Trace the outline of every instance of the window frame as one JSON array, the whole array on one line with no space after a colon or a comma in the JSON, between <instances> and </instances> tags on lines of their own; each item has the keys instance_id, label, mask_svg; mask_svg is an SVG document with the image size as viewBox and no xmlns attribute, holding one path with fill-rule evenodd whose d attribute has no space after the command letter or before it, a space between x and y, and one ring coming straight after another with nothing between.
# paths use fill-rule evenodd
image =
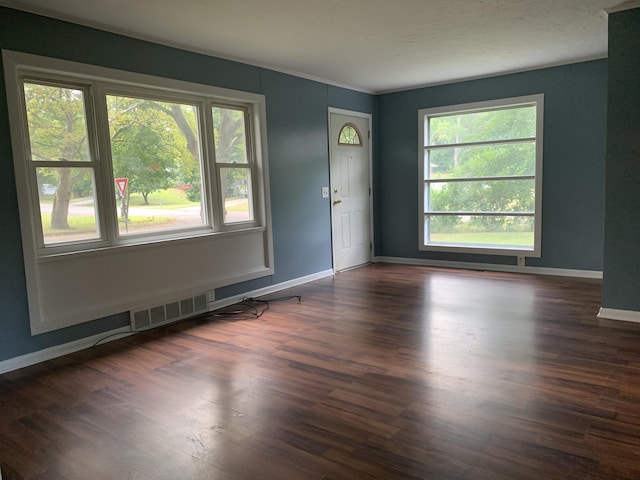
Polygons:
<instances>
[{"instance_id":1,"label":"window frame","mask_svg":"<svg viewBox=\"0 0 640 480\"><path fill-rule=\"evenodd\" d=\"M4 50L5 76L11 135L23 240L39 261L75 254L88 254L135 245L143 245L255 229L270 230L267 179L265 166L266 158L266 101L262 95L79 63ZM106 99L108 95L136 96L161 101L180 102L197 106L202 194L202 205L206 220L205 225L143 234L119 235L113 170ZM29 82L82 89L85 94L85 111L91 162L73 162L73 167L93 167L96 223L98 238L94 239L45 244L40 212L40 205L35 162L31 160L27 116L23 85ZM245 134L249 162L252 217L250 221L224 223L222 194L220 190L219 167L216 163L211 110L212 106L222 106L244 110Z\"/></svg>"},{"instance_id":2,"label":"window frame","mask_svg":"<svg viewBox=\"0 0 640 480\"><path fill-rule=\"evenodd\" d=\"M221 205L219 223L221 230L232 230L237 228L242 225L251 224L256 221L256 204L255 187L254 185L257 172L255 153L255 138L247 133L253 131L253 118L250 110L245 107L228 103L220 102L213 102L207 107L209 112L214 108L222 108L242 111L245 131L245 144L247 159L247 163L235 163L219 162L216 157L216 147L213 143L212 155L213 154L213 164L216 171L216 183L218 192L217 199ZM224 218L224 203L225 199L223 190L221 170L225 168L234 168L245 169L249 171L250 177L251 189L252 193L249 200L249 207L253 219L234 222L226 222ZM214 130L213 121L210 128L212 133ZM212 135L213 142L216 139Z\"/></svg>"},{"instance_id":3,"label":"window frame","mask_svg":"<svg viewBox=\"0 0 640 480\"><path fill-rule=\"evenodd\" d=\"M357 147L362 147L363 145L362 134L358 128L355 124L351 122L346 122L340 129L338 133L338 146ZM343 131L347 128L352 128L355 132L359 143L348 143L340 141Z\"/></svg>"},{"instance_id":4,"label":"window frame","mask_svg":"<svg viewBox=\"0 0 640 480\"><path fill-rule=\"evenodd\" d=\"M203 111L206 107L206 101L201 97L189 94L163 91L153 91L145 87L128 87L117 83L105 82L100 86L99 103L105 102L100 107L105 113L97 123L104 122L103 132L108 132L110 128L106 96L119 96L165 102L172 102L196 107L198 115L198 139L200 155L200 164L204 195L201 200L204 211L205 223L201 226L187 227L175 230L157 231L149 234L137 233L121 235L117 223L117 209L108 208L110 217L115 214L112 218L112 223L116 227L112 233L113 243L119 245L143 244L149 241L158 241L185 238L211 231L219 231L213 218L214 209L211 205L215 195L209 185L212 181L210 175L210 162L207 158L205 145L206 139L202 133L206 127L206 118L203 118ZM111 187L111 181L115 179L109 135L102 135L100 139L103 143L103 150L108 156L108 164L104 168L109 170L109 176L105 175L106 181L104 191L108 197L107 201L108 205L116 205L115 189ZM206 177L210 180L205 182Z\"/></svg>"},{"instance_id":5,"label":"window frame","mask_svg":"<svg viewBox=\"0 0 640 480\"><path fill-rule=\"evenodd\" d=\"M535 257L541 257L542 199L543 137L544 117L544 94L539 94L530 95L453 105L420 109L418 113L418 121L419 133L418 137L419 195L418 209L419 241L419 251L429 251ZM536 106L535 166L534 181L534 209L533 213L521 216L532 216L534 220L534 245L530 248L523 248L507 245L503 247L499 245L475 244L457 244L442 242L428 242L427 228L429 216L436 213L429 210L427 194L430 183L442 183L442 180L434 181L429 179L428 154L430 148L428 131L429 117L494 110L499 110L527 105ZM496 180L504 180L524 178L524 176L507 176L495 177ZM472 180L469 176L454 179L457 181ZM466 216L481 212L465 212ZM481 146L486 142L473 142ZM487 140L486 144L496 143ZM508 143L514 140L504 140Z\"/></svg>"},{"instance_id":6,"label":"window frame","mask_svg":"<svg viewBox=\"0 0 640 480\"><path fill-rule=\"evenodd\" d=\"M100 214L101 210L99 205L101 201L97 185L102 182L102 170L99 163L96 137L88 133L96 128L92 102L85 101L92 96L92 90L89 84L77 80L73 81L63 76L57 75L51 75L46 77L36 74L28 74L22 76L19 81L21 109L20 113L22 118L24 141L24 166L27 171L26 176L30 184L28 190L31 203L37 211L32 212L33 235L39 252L45 248L52 248L56 250L65 250L65 243L46 245L40 213L40 203L37 173L38 168L90 168L93 172L96 231L97 237L93 239L77 240L73 242L80 245L85 244L104 246L104 216ZM30 138L28 127L27 111L25 107L24 88L25 83L62 88L76 89L83 91L83 105L87 135L87 146L90 157L89 161L72 161L64 162L48 160L34 160L32 155Z\"/></svg>"}]
</instances>

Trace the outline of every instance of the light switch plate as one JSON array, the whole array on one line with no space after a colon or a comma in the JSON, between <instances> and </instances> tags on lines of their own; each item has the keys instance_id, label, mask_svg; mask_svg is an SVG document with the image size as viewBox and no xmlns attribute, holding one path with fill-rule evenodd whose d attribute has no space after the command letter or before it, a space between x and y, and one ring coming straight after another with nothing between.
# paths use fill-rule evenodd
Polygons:
<instances>
[{"instance_id":1,"label":"light switch plate","mask_svg":"<svg viewBox=\"0 0 640 480\"><path fill-rule=\"evenodd\" d=\"M322 198L328 198L329 196L329 187L322 187Z\"/></svg>"}]
</instances>

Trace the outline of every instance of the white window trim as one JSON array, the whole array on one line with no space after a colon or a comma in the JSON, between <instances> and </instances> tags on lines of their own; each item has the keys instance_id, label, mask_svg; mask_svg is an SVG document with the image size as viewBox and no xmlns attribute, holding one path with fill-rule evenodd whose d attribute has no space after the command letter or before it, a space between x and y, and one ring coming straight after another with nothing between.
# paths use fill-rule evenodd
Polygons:
<instances>
[{"instance_id":1,"label":"white window trim","mask_svg":"<svg viewBox=\"0 0 640 480\"><path fill-rule=\"evenodd\" d=\"M128 72L18 52L3 50L2 52L21 230L31 331L33 335L51 331L154 304L162 304L224 286L259 278L275 273L269 193L266 114L266 100L263 95ZM212 103L250 106L254 146L254 222L223 225L219 218L216 229L202 229L185 234L150 237L116 245L97 245L81 250L39 254L34 232L40 227L40 217L34 215L39 205L38 198L31 195L25 152L26 116L21 113L20 69L47 75L89 80L98 79L128 89L151 86L153 91L188 97L208 97ZM214 153L212 136L203 135L202 148ZM208 160L211 171L215 169L212 155ZM219 195L210 195L213 204Z\"/></svg>"},{"instance_id":2,"label":"white window trim","mask_svg":"<svg viewBox=\"0 0 640 480\"><path fill-rule=\"evenodd\" d=\"M218 234L245 229L266 229L268 218L268 198L265 194L266 125L265 99L262 95L118 70L4 50L3 56L16 180L18 192L23 239L41 260L52 256L99 251L136 244L144 244ZM97 204L96 213L102 238L43 246L38 208L38 193L30 172L26 118L21 91L21 79L26 76L43 81L50 80L73 86L79 85L93 96L88 108L90 113L103 107L104 95L110 94L140 96L172 101L182 101L197 105L204 117L199 119L202 173L202 186L206 199L203 204L207 217L206 225L189 229L138 235L118 236L112 216L113 189L106 186L113 178L111 160L97 157L93 159L95 175ZM252 204L253 220L226 224L223 220L218 173L221 165L215 164L212 130L209 113L212 106L233 107L247 109L246 125L251 152L249 157L252 180ZM90 128L95 127L98 133L93 137L92 149L110 157L110 144L99 132L109 127L101 114L87 119Z\"/></svg>"},{"instance_id":3,"label":"white window trim","mask_svg":"<svg viewBox=\"0 0 640 480\"><path fill-rule=\"evenodd\" d=\"M418 250L427 251L515 256L541 257L542 201L543 134L544 120L544 94L539 94L516 97L422 109L418 110L418 119L419 133L418 137L419 195L418 211L419 239ZM458 112L466 112L511 106L521 104L535 104L537 108L536 123L535 207L534 215L534 244L532 248L520 248L493 246L488 246L433 244L425 244L425 222L426 218L425 207L425 153L426 149L425 138L425 117Z\"/></svg>"},{"instance_id":4,"label":"white window trim","mask_svg":"<svg viewBox=\"0 0 640 480\"><path fill-rule=\"evenodd\" d=\"M237 168L249 170L251 177L252 183L251 187L253 191L251 201L249 205L253 218L249 220L230 223L224 221L224 215L221 208L215 209L215 217L220 230L224 231L229 230L235 230L243 225L251 226L257 222L255 211L257 207L256 189L253 183L257 177L257 166L253 154L256 148L254 139L255 135L246 135L248 163L229 163L219 162L214 158L213 167L215 169L216 185L218 192L222 191L221 179L222 177L220 173L223 168ZM251 111L244 107L240 107L236 104L227 104L220 102L213 102L208 108L210 112L211 107L230 108L243 111L244 117L245 127L252 131L254 122L251 116ZM221 202L223 197L217 193L214 200ZM212 142L211 147L215 157L215 147ZM210 127L213 132L213 125ZM220 215L218 219L218 212Z\"/></svg>"}]
</instances>

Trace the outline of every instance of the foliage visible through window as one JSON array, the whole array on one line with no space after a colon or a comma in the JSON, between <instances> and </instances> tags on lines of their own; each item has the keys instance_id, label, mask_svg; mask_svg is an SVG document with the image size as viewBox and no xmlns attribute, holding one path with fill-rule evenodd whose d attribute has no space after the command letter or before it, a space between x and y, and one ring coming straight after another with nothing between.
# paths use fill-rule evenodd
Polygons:
<instances>
[{"instance_id":1,"label":"foliage visible through window","mask_svg":"<svg viewBox=\"0 0 640 480\"><path fill-rule=\"evenodd\" d=\"M428 110L420 112L424 130L424 246L462 247L532 251L536 249L536 185L538 164L536 143L540 141L537 118L538 105L535 100L523 103L460 109L453 107L452 111Z\"/></svg>"},{"instance_id":2,"label":"foliage visible through window","mask_svg":"<svg viewBox=\"0 0 640 480\"><path fill-rule=\"evenodd\" d=\"M248 151L246 132L246 112L242 109L214 106L212 110L214 130L216 165L221 184L220 190L224 207L223 214L224 223L235 223L253 220L253 206L251 182L253 165L247 153Z\"/></svg>"},{"instance_id":3,"label":"foliage visible through window","mask_svg":"<svg viewBox=\"0 0 640 480\"><path fill-rule=\"evenodd\" d=\"M216 97L165 91L160 93L152 88L128 87L99 80L81 79L30 72L20 76L26 125L24 141L28 163L27 175L36 209L32 212L36 247L55 253L118 244L120 239L145 238L158 235L189 236L194 231L219 231L222 225L255 224L256 155L251 119L253 102L218 106ZM207 157L204 145L212 145L216 148ZM213 131L203 132L203 125L211 125Z\"/></svg>"},{"instance_id":4,"label":"foliage visible through window","mask_svg":"<svg viewBox=\"0 0 640 480\"><path fill-rule=\"evenodd\" d=\"M124 197L118 189L115 194L119 209L118 230L120 235L198 227L206 223L201 192L200 141L197 108L191 105L107 94L107 102L112 161L114 177L128 179Z\"/></svg>"},{"instance_id":5,"label":"foliage visible through window","mask_svg":"<svg viewBox=\"0 0 640 480\"><path fill-rule=\"evenodd\" d=\"M36 174L42 229L42 241L46 244L53 244L72 240L85 240L98 238L99 234L95 206L95 167L89 147L85 95L84 90L54 85L47 85L29 82L24 84L24 90L29 138L31 162Z\"/></svg>"},{"instance_id":6,"label":"foliage visible through window","mask_svg":"<svg viewBox=\"0 0 640 480\"><path fill-rule=\"evenodd\" d=\"M339 134L338 145L351 145L362 146L362 141L361 136L356 126L350 123L346 123L341 129Z\"/></svg>"}]
</instances>

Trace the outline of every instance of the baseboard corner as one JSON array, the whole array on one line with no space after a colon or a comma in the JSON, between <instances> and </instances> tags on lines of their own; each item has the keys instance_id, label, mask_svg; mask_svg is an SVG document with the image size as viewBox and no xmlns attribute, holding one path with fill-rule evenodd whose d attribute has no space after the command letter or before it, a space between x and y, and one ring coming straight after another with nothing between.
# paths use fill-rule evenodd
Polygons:
<instances>
[{"instance_id":1,"label":"baseboard corner","mask_svg":"<svg viewBox=\"0 0 640 480\"><path fill-rule=\"evenodd\" d=\"M640 323L640 312L638 311L626 310L601 307L597 315L597 319L610 320L615 320L636 323Z\"/></svg>"}]
</instances>

